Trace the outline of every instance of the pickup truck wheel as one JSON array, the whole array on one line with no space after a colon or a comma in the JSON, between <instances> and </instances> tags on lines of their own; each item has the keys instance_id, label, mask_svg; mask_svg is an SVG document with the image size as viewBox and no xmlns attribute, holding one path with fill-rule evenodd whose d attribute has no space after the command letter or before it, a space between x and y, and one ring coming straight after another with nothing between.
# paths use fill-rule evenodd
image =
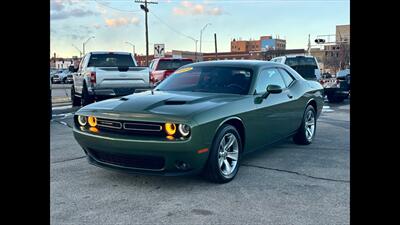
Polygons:
<instances>
[{"instance_id":1,"label":"pickup truck wheel","mask_svg":"<svg viewBox=\"0 0 400 225\"><path fill-rule=\"evenodd\" d=\"M71 87L71 96L72 106L80 106L81 104L81 99L75 95L75 90L73 84Z\"/></svg>"},{"instance_id":2,"label":"pickup truck wheel","mask_svg":"<svg viewBox=\"0 0 400 225\"><path fill-rule=\"evenodd\" d=\"M83 106L85 106L89 104L93 103L93 100L89 94L87 88L85 84L82 91L81 104Z\"/></svg>"}]
</instances>

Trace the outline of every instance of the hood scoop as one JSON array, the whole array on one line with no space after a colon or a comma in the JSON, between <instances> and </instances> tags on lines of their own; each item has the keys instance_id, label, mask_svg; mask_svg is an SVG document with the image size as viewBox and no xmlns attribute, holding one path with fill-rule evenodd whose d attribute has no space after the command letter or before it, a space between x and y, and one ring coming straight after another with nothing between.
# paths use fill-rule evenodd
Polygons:
<instances>
[{"instance_id":1,"label":"hood scoop","mask_svg":"<svg viewBox=\"0 0 400 225\"><path fill-rule=\"evenodd\" d=\"M125 101L130 100L128 98L124 97L123 97L118 100Z\"/></svg>"},{"instance_id":2,"label":"hood scoop","mask_svg":"<svg viewBox=\"0 0 400 225\"><path fill-rule=\"evenodd\" d=\"M166 100L164 104L167 105L181 105L186 104L186 101L182 100Z\"/></svg>"}]
</instances>

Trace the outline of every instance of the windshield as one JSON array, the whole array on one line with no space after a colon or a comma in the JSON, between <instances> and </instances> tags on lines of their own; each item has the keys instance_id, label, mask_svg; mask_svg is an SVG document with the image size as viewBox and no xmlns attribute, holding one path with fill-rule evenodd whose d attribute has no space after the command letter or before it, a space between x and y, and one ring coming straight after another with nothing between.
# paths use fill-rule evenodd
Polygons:
<instances>
[{"instance_id":1,"label":"windshield","mask_svg":"<svg viewBox=\"0 0 400 225\"><path fill-rule=\"evenodd\" d=\"M162 91L181 91L204 92L217 93L240 94L248 94L252 77L252 71L248 69L227 67L209 67L206 66L202 67L189 67L181 68L159 84L156 89Z\"/></svg>"},{"instance_id":2,"label":"windshield","mask_svg":"<svg viewBox=\"0 0 400 225\"><path fill-rule=\"evenodd\" d=\"M315 69L318 69L318 67L314 58L304 57L296 57L294 58L287 58L285 62L285 64L291 67L303 77L303 78L308 79L314 79L316 78Z\"/></svg>"},{"instance_id":3,"label":"windshield","mask_svg":"<svg viewBox=\"0 0 400 225\"><path fill-rule=\"evenodd\" d=\"M192 61L190 60L160 60L157 67L157 70L175 70L185 65L192 63Z\"/></svg>"},{"instance_id":4,"label":"windshield","mask_svg":"<svg viewBox=\"0 0 400 225\"><path fill-rule=\"evenodd\" d=\"M90 57L89 64L88 62L88 67L134 67L136 66L131 55L129 54L112 54L108 53L106 54L92 54Z\"/></svg>"}]
</instances>

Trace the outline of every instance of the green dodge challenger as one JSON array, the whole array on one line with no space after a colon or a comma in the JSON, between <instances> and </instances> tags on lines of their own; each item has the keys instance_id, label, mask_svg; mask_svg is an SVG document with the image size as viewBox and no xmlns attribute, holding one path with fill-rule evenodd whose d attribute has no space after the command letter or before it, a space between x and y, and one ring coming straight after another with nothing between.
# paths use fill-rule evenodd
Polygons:
<instances>
[{"instance_id":1,"label":"green dodge challenger","mask_svg":"<svg viewBox=\"0 0 400 225\"><path fill-rule=\"evenodd\" d=\"M194 63L186 65L176 71L152 90L90 104L76 112L74 116L74 137L86 153L89 163L105 168L128 172L171 176L176 175L202 173L212 181L222 183L231 181L237 174L242 157L247 153L265 148L272 143L291 136L295 143L304 145L311 144L316 132L316 121L323 109L323 88L318 82L305 80L295 71L288 66L272 62L252 60L226 60Z\"/></svg>"}]
</instances>

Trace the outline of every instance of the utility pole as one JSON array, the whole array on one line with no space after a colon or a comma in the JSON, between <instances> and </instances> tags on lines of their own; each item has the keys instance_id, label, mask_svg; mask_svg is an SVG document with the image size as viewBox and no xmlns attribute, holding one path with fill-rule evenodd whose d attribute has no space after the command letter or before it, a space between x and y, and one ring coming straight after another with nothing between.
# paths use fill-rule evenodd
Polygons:
<instances>
[{"instance_id":1,"label":"utility pole","mask_svg":"<svg viewBox=\"0 0 400 225\"><path fill-rule=\"evenodd\" d=\"M217 40L216 33L214 33L214 37L215 47L215 59L218 60L217 47Z\"/></svg>"},{"instance_id":2,"label":"utility pole","mask_svg":"<svg viewBox=\"0 0 400 225\"><path fill-rule=\"evenodd\" d=\"M135 0L135 3L145 3L143 4L145 5L141 4L140 7L145 13L145 29L146 47L146 66L150 65L149 64L149 57L148 59L149 53L149 48L148 43L149 45L148 38L148 18L147 13L148 15L149 10L147 6L147 4L158 4L158 2L152 2L145 0Z\"/></svg>"},{"instance_id":3,"label":"utility pole","mask_svg":"<svg viewBox=\"0 0 400 225\"><path fill-rule=\"evenodd\" d=\"M308 55L310 55L311 47L310 34L308 36Z\"/></svg>"}]
</instances>

